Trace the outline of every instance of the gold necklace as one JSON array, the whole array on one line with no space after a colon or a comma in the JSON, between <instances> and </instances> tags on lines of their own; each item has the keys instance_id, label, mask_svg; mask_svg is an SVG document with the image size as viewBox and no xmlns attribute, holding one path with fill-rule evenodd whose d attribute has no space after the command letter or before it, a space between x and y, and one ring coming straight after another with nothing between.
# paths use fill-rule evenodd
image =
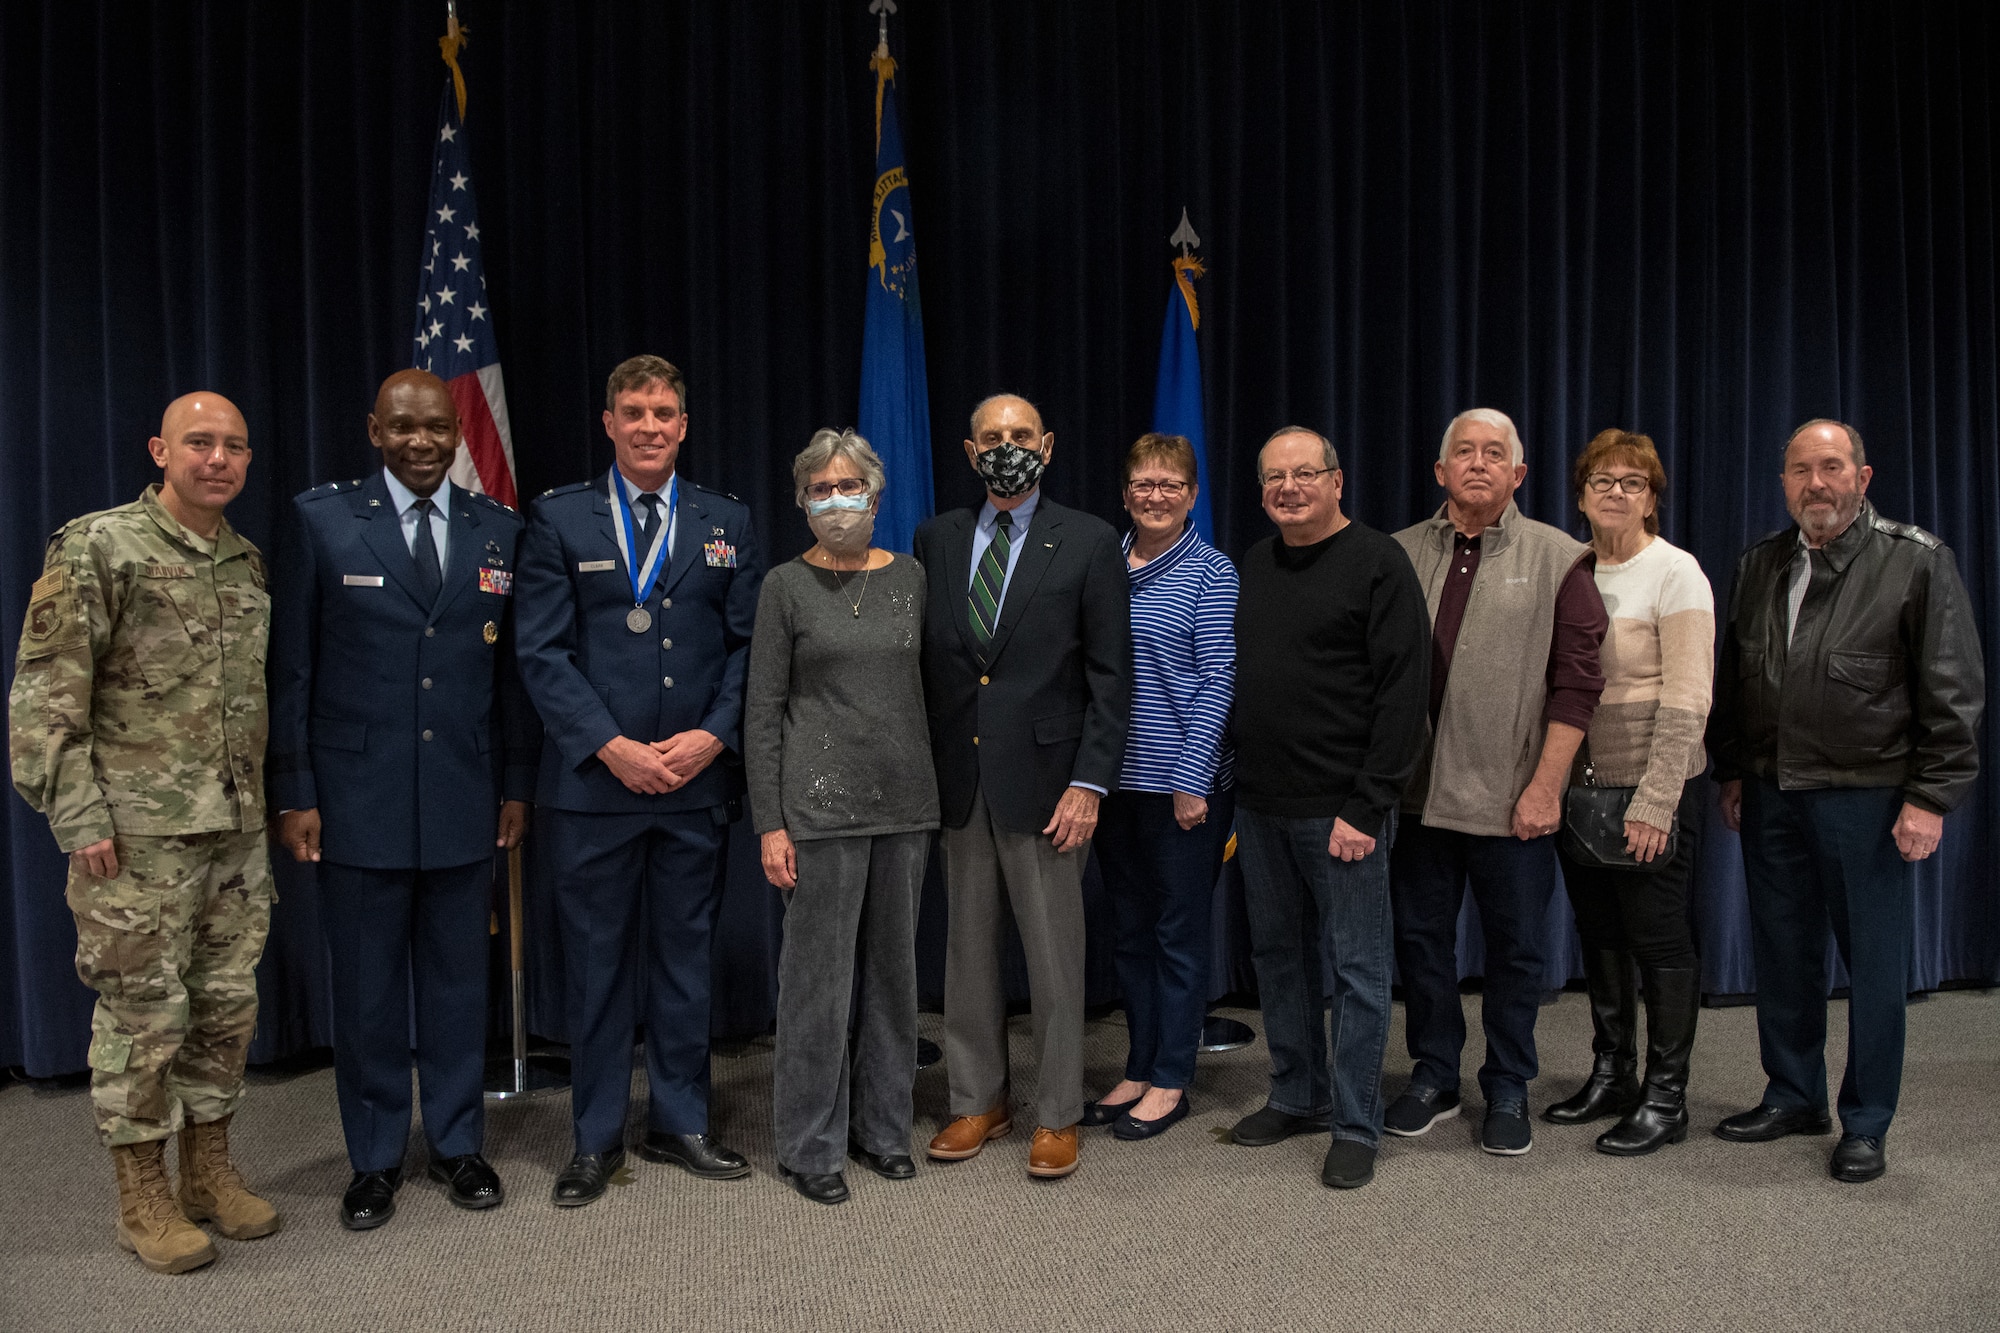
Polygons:
<instances>
[{"instance_id":1,"label":"gold necklace","mask_svg":"<svg viewBox=\"0 0 2000 1333\"><path fill-rule=\"evenodd\" d=\"M872 574L872 565L864 552L864 575L859 596L850 601L853 617L858 619L860 607L865 598L869 578ZM854 571L842 571L833 566L831 553L822 549L823 557L827 562L827 569L836 575L836 581L844 600L846 600L846 590L852 580L843 580L840 575Z\"/></svg>"}]
</instances>

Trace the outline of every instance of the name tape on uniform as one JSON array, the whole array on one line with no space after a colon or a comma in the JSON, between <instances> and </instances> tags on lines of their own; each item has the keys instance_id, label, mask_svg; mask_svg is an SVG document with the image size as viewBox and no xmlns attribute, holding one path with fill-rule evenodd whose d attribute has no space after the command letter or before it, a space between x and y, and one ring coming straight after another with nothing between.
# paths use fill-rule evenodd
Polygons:
<instances>
[{"instance_id":1,"label":"name tape on uniform","mask_svg":"<svg viewBox=\"0 0 2000 1333\"><path fill-rule=\"evenodd\" d=\"M379 575L361 575L349 574L342 577L343 586L356 587L384 587L384 577Z\"/></svg>"},{"instance_id":2,"label":"name tape on uniform","mask_svg":"<svg viewBox=\"0 0 2000 1333\"><path fill-rule=\"evenodd\" d=\"M577 566L577 572L602 572L613 571L618 567L615 560L607 560L580 561Z\"/></svg>"}]
</instances>

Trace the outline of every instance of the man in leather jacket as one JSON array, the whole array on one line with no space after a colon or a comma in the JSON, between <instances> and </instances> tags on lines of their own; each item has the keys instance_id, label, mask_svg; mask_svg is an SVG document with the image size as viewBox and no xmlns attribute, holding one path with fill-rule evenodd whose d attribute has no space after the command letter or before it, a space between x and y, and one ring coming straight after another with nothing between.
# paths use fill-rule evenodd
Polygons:
<instances>
[{"instance_id":1,"label":"man in leather jacket","mask_svg":"<svg viewBox=\"0 0 2000 1333\"><path fill-rule=\"evenodd\" d=\"M1983 659L1968 599L1949 549L1927 531L1882 518L1863 497L1872 474L1858 432L1843 423L1817 419L1797 428L1787 445L1782 481L1795 525L1748 548L1739 561L1721 646L1709 739L1725 825L1741 832L1752 924L1760 1050L1769 1081L1760 1106L1720 1122L1718 1136L1746 1143L1827 1131L1825 935L1829 921L1850 980L1848 1065L1837 1097L1843 1132L1828 1166L1835 1179L1859 1184L1884 1173L1883 1141L1900 1091L1913 908L1912 866L1939 847L1945 814L1968 794L1978 770L1976 733L1984 702Z\"/></svg>"}]
</instances>

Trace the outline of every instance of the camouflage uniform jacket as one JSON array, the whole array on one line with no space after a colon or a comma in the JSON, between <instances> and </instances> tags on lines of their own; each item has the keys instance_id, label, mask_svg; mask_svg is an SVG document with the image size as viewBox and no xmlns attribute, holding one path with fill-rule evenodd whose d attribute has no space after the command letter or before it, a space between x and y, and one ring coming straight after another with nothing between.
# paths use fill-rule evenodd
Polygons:
<instances>
[{"instance_id":1,"label":"camouflage uniform jacket","mask_svg":"<svg viewBox=\"0 0 2000 1333\"><path fill-rule=\"evenodd\" d=\"M270 605L264 561L256 547L224 522L208 552L163 506L156 483L135 502L72 520L53 536L26 615L9 704L13 784L30 805L46 815L60 848L67 853L117 834L170 835L257 829L264 823L263 766L268 724L265 671Z\"/></svg>"}]
</instances>

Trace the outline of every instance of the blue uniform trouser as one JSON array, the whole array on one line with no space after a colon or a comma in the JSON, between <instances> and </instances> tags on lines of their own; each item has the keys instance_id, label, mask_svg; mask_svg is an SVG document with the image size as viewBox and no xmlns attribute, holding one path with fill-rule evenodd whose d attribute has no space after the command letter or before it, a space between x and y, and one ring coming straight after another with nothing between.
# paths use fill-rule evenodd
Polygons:
<instances>
[{"instance_id":1,"label":"blue uniform trouser","mask_svg":"<svg viewBox=\"0 0 2000 1333\"><path fill-rule=\"evenodd\" d=\"M572 1063L572 1108L576 1153L601 1153L621 1148L629 1098L635 1028L643 1017L650 1098L648 1129L669 1133L704 1133L708 1130L711 940L722 891L725 824L719 809L672 813L602 814L549 810L544 813L565 962Z\"/></svg>"},{"instance_id":2,"label":"blue uniform trouser","mask_svg":"<svg viewBox=\"0 0 2000 1333\"><path fill-rule=\"evenodd\" d=\"M1782 790L1773 783L1749 777L1743 783L1742 842L1751 919L1760 1051L1769 1082L1763 1103L1789 1109L1823 1109L1827 1102L1825 1043L1828 988L1826 939L1829 927L1850 977L1848 1060L1837 1101L1845 1131L1876 1138L1883 1136L1897 1107L1903 1062L1913 907L1912 867L1901 860L1891 832L1904 798L1897 788Z\"/></svg>"},{"instance_id":3,"label":"blue uniform trouser","mask_svg":"<svg viewBox=\"0 0 2000 1333\"><path fill-rule=\"evenodd\" d=\"M481 1151L483 1136L483 1076L488 964L488 918L492 863L486 860L443 870L368 869L323 862L318 868L322 923L331 954L337 1096L351 1164L356 1171L394 1170L403 1162L411 1121L412 997L416 1062L423 1126L434 1156L448 1157Z\"/></svg>"}]
</instances>

